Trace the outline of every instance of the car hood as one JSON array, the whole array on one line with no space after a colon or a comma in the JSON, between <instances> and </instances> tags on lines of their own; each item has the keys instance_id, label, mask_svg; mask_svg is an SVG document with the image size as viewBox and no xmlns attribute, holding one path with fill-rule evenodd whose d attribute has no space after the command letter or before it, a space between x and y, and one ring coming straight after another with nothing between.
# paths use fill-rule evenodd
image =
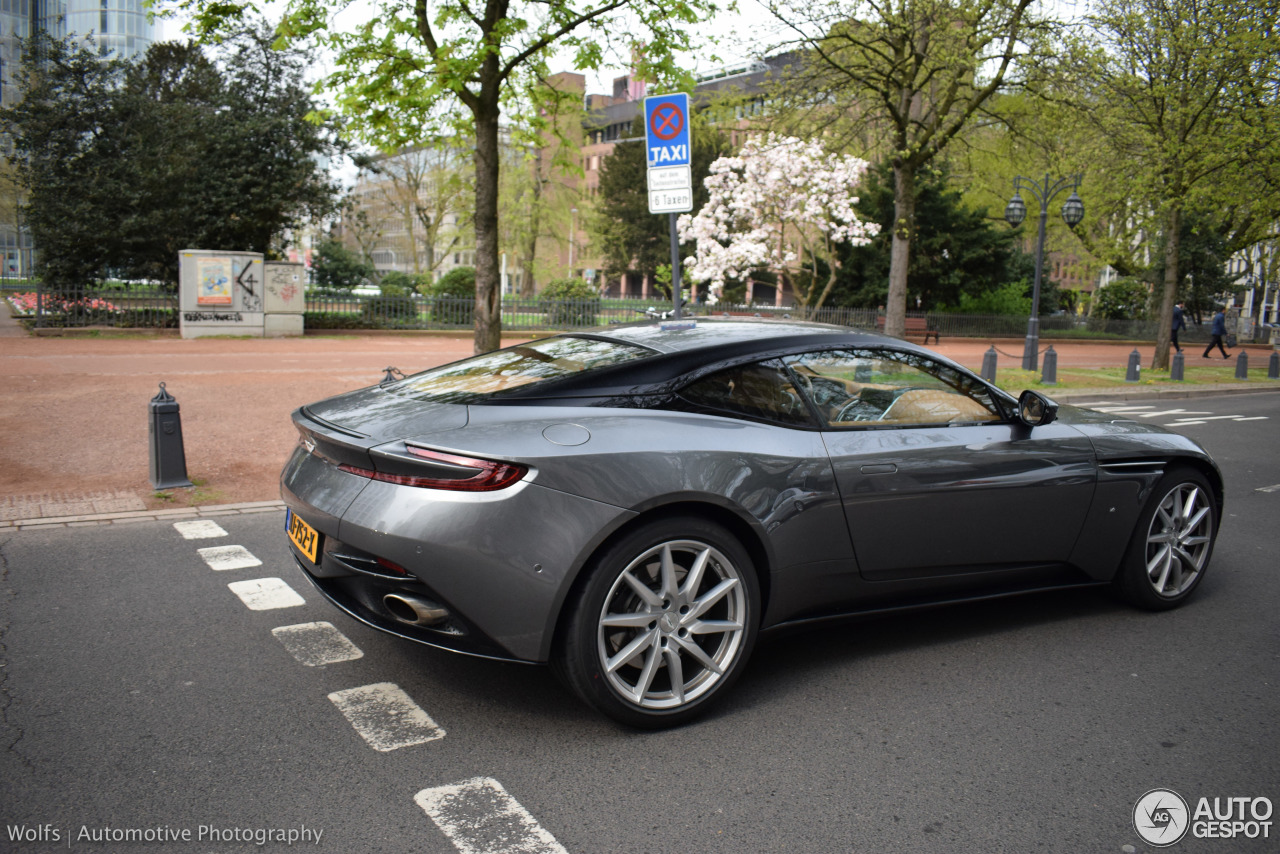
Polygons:
<instances>
[{"instance_id":1,"label":"car hood","mask_svg":"<svg viewBox=\"0 0 1280 854\"><path fill-rule=\"evenodd\" d=\"M395 395L380 387L374 386L326 399L303 407L302 411L308 418L337 429L351 436L369 440L371 444L389 440L409 438L461 428L468 423L468 409L466 405L423 401Z\"/></svg>"}]
</instances>

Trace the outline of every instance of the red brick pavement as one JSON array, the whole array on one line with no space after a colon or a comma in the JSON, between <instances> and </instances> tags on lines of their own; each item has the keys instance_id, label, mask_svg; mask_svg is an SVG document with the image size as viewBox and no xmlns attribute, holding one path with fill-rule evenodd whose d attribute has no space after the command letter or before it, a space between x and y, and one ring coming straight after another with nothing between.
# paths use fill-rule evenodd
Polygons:
<instances>
[{"instance_id":1,"label":"red brick pavement","mask_svg":"<svg viewBox=\"0 0 1280 854\"><path fill-rule=\"evenodd\" d=\"M225 338L185 340L171 336L80 337L32 337L0 334L0 436L0 496L136 494L148 508L161 508L190 503L219 504L277 499L277 474L297 439L288 416L298 405L379 381L388 365L410 372L468 356L472 347L470 335L410 334L339 335L270 340ZM148 403L162 380L181 407L188 475L203 482L198 491L178 490L168 499L155 496L149 484ZM1060 368L1124 366L1135 344L1055 343ZM1011 367L1020 363L1022 341L944 340L932 348L976 370L992 343L1004 352L998 364ZM1151 361L1151 345L1138 345L1145 365ZM1188 351L1188 366L1211 363ZM1260 350L1251 360L1256 367L1270 350ZM12 321L4 317L0 324L12 331Z\"/></svg>"}]
</instances>

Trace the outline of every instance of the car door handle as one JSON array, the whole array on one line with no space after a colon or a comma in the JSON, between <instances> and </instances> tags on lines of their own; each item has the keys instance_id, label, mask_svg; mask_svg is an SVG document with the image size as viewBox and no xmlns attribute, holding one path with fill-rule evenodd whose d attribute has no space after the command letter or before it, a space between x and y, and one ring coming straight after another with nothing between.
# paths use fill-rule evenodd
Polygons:
<instances>
[{"instance_id":1,"label":"car door handle","mask_svg":"<svg viewBox=\"0 0 1280 854\"><path fill-rule=\"evenodd\" d=\"M861 466L860 470L862 474L870 475L877 474L887 474L897 472L896 464L888 463L886 464L869 464Z\"/></svg>"}]
</instances>

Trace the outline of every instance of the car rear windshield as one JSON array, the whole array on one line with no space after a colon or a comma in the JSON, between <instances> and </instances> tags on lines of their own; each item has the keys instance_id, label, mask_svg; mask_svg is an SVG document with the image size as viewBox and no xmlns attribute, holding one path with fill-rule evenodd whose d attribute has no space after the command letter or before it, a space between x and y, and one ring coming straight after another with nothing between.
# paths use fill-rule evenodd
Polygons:
<instances>
[{"instance_id":1,"label":"car rear windshield","mask_svg":"<svg viewBox=\"0 0 1280 854\"><path fill-rule=\"evenodd\" d=\"M581 337L559 336L543 339L477 356L412 375L386 387L390 392L418 399L456 403L475 401L516 388L553 380L581 372L651 356L657 352L645 347L613 341Z\"/></svg>"}]
</instances>

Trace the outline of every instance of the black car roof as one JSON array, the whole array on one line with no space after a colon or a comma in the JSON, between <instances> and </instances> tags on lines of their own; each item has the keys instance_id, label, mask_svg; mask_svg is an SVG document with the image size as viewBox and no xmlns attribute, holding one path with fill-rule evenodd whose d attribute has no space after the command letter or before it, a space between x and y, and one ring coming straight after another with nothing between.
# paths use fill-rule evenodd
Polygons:
<instances>
[{"instance_id":1,"label":"black car roof","mask_svg":"<svg viewBox=\"0 0 1280 854\"><path fill-rule=\"evenodd\" d=\"M654 355L492 394L491 402L589 397L622 397L670 392L689 380L731 364L773 357L795 352L852 347L886 346L909 352L929 352L903 340L840 326L785 320L698 318L693 328L678 328L675 322L629 324L604 331L570 332L565 336L609 340L643 346L658 352Z\"/></svg>"}]
</instances>

